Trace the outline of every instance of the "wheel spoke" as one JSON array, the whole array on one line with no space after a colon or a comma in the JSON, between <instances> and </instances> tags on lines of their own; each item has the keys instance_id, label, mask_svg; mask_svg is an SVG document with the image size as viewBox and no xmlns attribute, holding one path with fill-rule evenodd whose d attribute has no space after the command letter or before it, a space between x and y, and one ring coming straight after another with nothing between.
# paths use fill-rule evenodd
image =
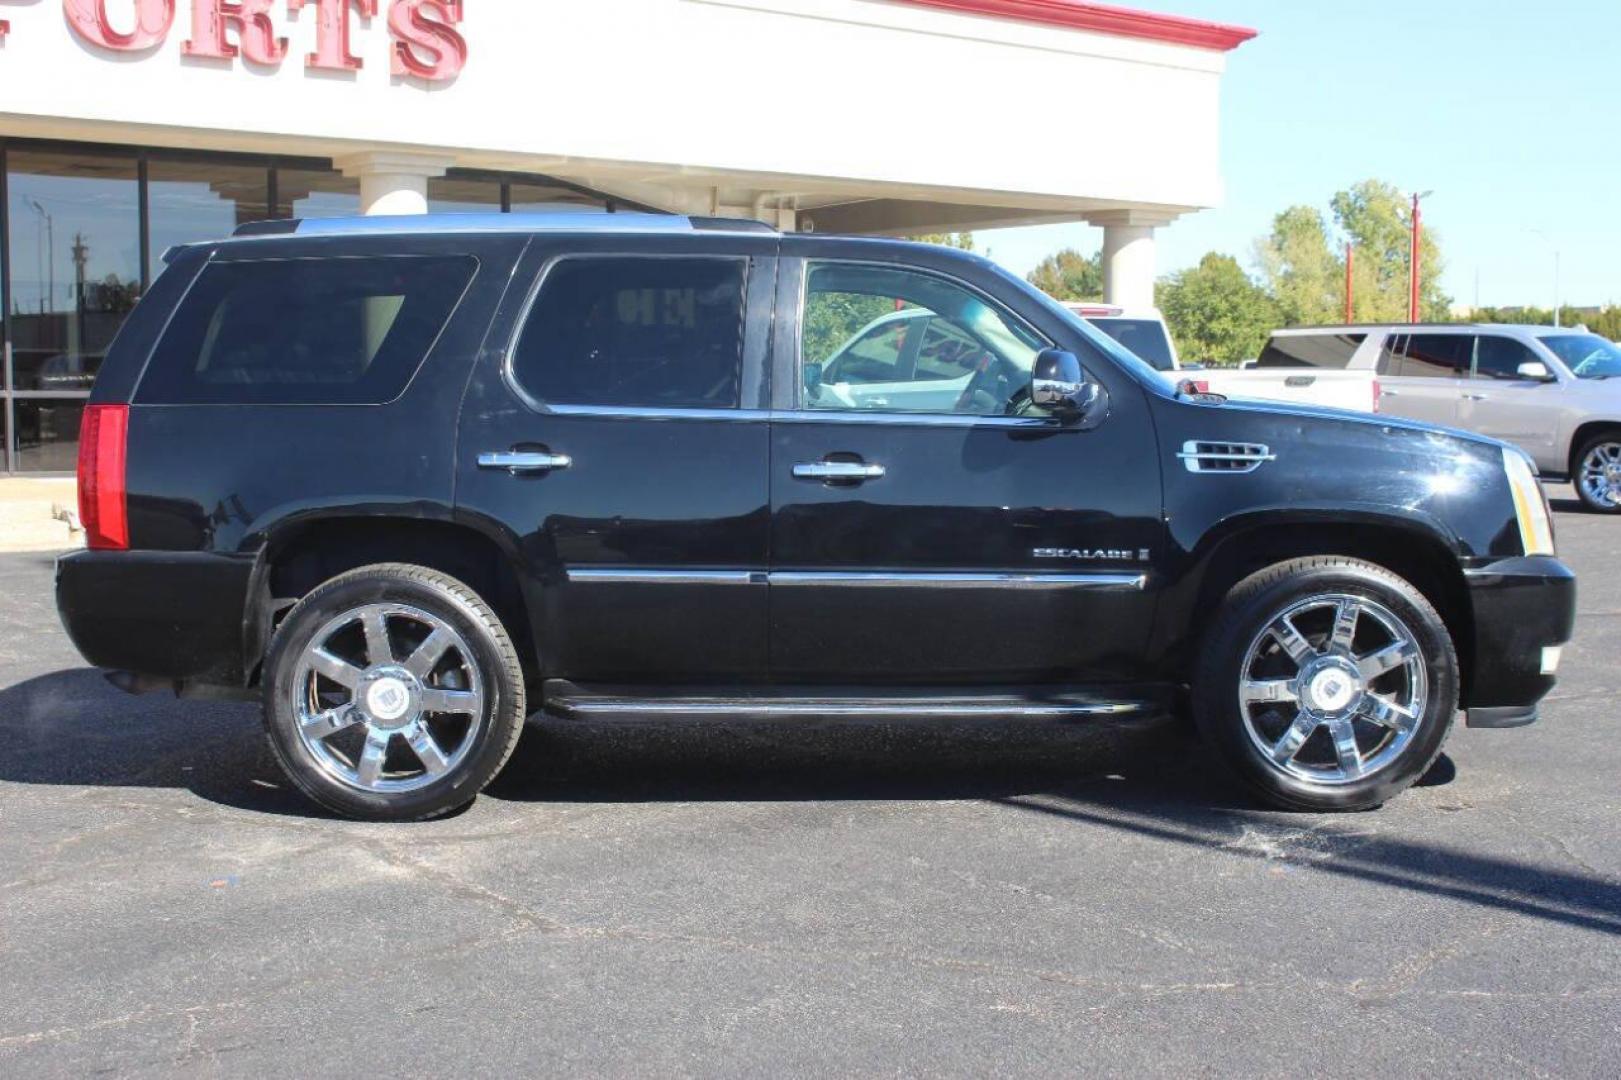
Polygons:
<instances>
[{"instance_id":1,"label":"wheel spoke","mask_svg":"<svg viewBox=\"0 0 1621 1080\"><path fill-rule=\"evenodd\" d=\"M362 787L371 788L375 787L381 777L388 751L391 735L386 732L370 731L357 770L357 779Z\"/></svg>"},{"instance_id":2,"label":"wheel spoke","mask_svg":"<svg viewBox=\"0 0 1621 1080\"><path fill-rule=\"evenodd\" d=\"M470 691L452 690L437 688L423 688L419 698L423 712L478 715L482 710L481 695Z\"/></svg>"},{"instance_id":3,"label":"wheel spoke","mask_svg":"<svg viewBox=\"0 0 1621 1080\"><path fill-rule=\"evenodd\" d=\"M435 628L428 637L411 655L405 663L405 667L420 680L426 679L453 643L453 636L443 628Z\"/></svg>"},{"instance_id":4,"label":"wheel spoke","mask_svg":"<svg viewBox=\"0 0 1621 1080\"><path fill-rule=\"evenodd\" d=\"M374 667L381 664L391 663L395 660L389 641L385 615L382 611L374 609L365 612L362 618L366 642L368 663Z\"/></svg>"},{"instance_id":5,"label":"wheel spoke","mask_svg":"<svg viewBox=\"0 0 1621 1080\"><path fill-rule=\"evenodd\" d=\"M326 739L361 722L353 706L347 705L326 711L303 720L301 725L305 737L318 741Z\"/></svg>"},{"instance_id":6,"label":"wheel spoke","mask_svg":"<svg viewBox=\"0 0 1621 1080\"><path fill-rule=\"evenodd\" d=\"M1363 769L1363 760L1356 739L1354 724L1348 717L1330 722L1329 729L1333 740L1340 769L1347 779L1354 779L1360 777Z\"/></svg>"},{"instance_id":7,"label":"wheel spoke","mask_svg":"<svg viewBox=\"0 0 1621 1080\"><path fill-rule=\"evenodd\" d=\"M360 669L325 650L319 648L310 651L310 666L319 674L351 690L358 686L362 673Z\"/></svg>"},{"instance_id":8,"label":"wheel spoke","mask_svg":"<svg viewBox=\"0 0 1621 1080\"><path fill-rule=\"evenodd\" d=\"M408 743L428 774L438 775L446 771L449 766L449 762L425 723L419 720L403 731Z\"/></svg>"},{"instance_id":9,"label":"wheel spoke","mask_svg":"<svg viewBox=\"0 0 1621 1080\"><path fill-rule=\"evenodd\" d=\"M1243 683L1242 691L1245 701L1252 703L1292 703L1298 700L1293 680L1247 680Z\"/></svg>"},{"instance_id":10,"label":"wheel spoke","mask_svg":"<svg viewBox=\"0 0 1621 1080\"><path fill-rule=\"evenodd\" d=\"M1417 649L1408 641L1397 641L1357 660L1357 665L1361 676L1366 682L1370 682L1417 657Z\"/></svg>"},{"instance_id":11,"label":"wheel spoke","mask_svg":"<svg viewBox=\"0 0 1621 1080\"><path fill-rule=\"evenodd\" d=\"M1418 725L1418 717L1407 709L1386 698L1369 695L1358 711L1359 715L1374 723L1398 732L1408 732Z\"/></svg>"},{"instance_id":12,"label":"wheel spoke","mask_svg":"<svg viewBox=\"0 0 1621 1080\"><path fill-rule=\"evenodd\" d=\"M1285 765L1292 761L1318 726L1319 721L1306 712L1301 712L1286 733L1273 747L1272 754L1274 760L1280 764Z\"/></svg>"},{"instance_id":13,"label":"wheel spoke","mask_svg":"<svg viewBox=\"0 0 1621 1080\"><path fill-rule=\"evenodd\" d=\"M1273 637L1296 664L1303 664L1315 655L1316 651L1306 639L1301 635L1287 616L1278 618L1269 628Z\"/></svg>"},{"instance_id":14,"label":"wheel spoke","mask_svg":"<svg viewBox=\"0 0 1621 1080\"><path fill-rule=\"evenodd\" d=\"M1336 616L1330 640L1331 647L1349 654L1357 630L1360 608L1355 601L1347 599L1339 602L1336 608Z\"/></svg>"}]
</instances>

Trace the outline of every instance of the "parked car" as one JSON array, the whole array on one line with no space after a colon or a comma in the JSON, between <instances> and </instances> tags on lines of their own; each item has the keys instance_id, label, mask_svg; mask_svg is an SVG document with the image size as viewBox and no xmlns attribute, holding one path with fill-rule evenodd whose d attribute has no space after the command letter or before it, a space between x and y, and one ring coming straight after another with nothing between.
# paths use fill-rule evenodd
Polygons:
<instances>
[{"instance_id":1,"label":"parked car","mask_svg":"<svg viewBox=\"0 0 1621 1080\"><path fill-rule=\"evenodd\" d=\"M1621 514L1621 380L1621 347L1584 329L1526 325L1472 324L1400 325L1286 330L1277 332L1257 365L1326 379L1344 370L1378 378L1382 391L1381 408L1384 413L1473 431L1515 444L1529 453L1545 476L1571 479L1582 502L1593 511Z\"/></svg>"},{"instance_id":2,"label":"parked car","mask_svg":"<svg viewBox=\"0 0 1621 1080\"><path fill-rule=\"evenodd\" d=\"M469 802L503 767L531 711L559 718L930 718L991 715L1074 722L1155 713L1182 699L1220 756L1274 805L1335 811L1378 806L1424 774L1462 707L1475 727L1531 723L1573 627L1574 576L1556 559L1548 509L1524 453L1495 441L1393 420L1180 396L1148 365L993 263L929 244L775 233L753 224L659 216L565 214L267 223L176 251L105 359L85 420L79 483L89 550L59 560L56 601L75 645L125 689L258 695L273 751L300 790L343 815L396 821L438 815ZM910 335L938 333L967 350L894 365L845 362L876 318L911 309L929 313L884 320L916 359ZM859 389L951 381L944 397Z\"/></svg>"},{"instance_id":3,"label":"parked car","mask_svg":"<svg viewBox=\"0 0 1621 1080\"><path fill-rule=\"evenodd\" d=\"M1371 372L1344 370L1303 373L1182 363L1167 324L1158 310L1131 312L1116 306L1071 302L1067 307L1160 371L1173 386L1188 381L1196 392L1219 394L1223 396L1375 412L1379 411L1380 384Z\"/></svg>"},{"instance_id":4,"label":"parked car","mask_svg":"<svg viewBox=\"0 0 1621 1080\"><path fill-rule=\"evenodd\" d=\"M1065 306L1160 372L1172 373L1184 370L1169 329L1162 315L1157 309L1129 310L1120 306L1082 302L1067 302Z\"/></svg>"}]
</instances>

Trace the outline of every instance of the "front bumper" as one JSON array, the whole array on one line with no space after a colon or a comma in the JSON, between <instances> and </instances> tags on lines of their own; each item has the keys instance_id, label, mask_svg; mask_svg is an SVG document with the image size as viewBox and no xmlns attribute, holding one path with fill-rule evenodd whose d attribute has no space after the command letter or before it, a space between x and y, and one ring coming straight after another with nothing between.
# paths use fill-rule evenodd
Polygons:
<instances>
[{"instance_id":1,"label":"front bumper","mask_svg":"<svg viewBox=\"0 0 1621 1080\"><path fill-rule=\"evenodd\" d=\"M173 681L238 686L244 683L245 614L255 559L197 553L80 551L59 558L56 565L56 600L66 632L85 659L96 667Z\"/></svg>"},{"instance_id":2,"label":"front bumper","mask_svg":"<svg viewBox=\"0 0 1621 1080\"><path fill-rule=\"evenodd\" d=\"M1475 622L1472 676L1465 703L1470 727L1518 727L1537 720L1537 704L1555 686L1556 676L1549 668L1547 650L1568 643L1573 633L1576 608L1576 580L1573 572L1555 558L1539 556L1504 559L1465 572Z\"/></svg>"}]
</instances>

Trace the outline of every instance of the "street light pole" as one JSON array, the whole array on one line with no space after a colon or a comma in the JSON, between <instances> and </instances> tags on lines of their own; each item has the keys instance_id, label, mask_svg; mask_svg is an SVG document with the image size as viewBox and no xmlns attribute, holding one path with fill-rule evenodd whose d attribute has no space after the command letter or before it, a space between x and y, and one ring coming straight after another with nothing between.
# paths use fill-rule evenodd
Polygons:
<instances>
[{"instance_id":1,"label":"street light pole","mask_svg":"<svg viewBox=\"0 0 1621 1080\"><path fill-rule=\"evenodd\" d=\"M54 220L51 214L44 209L37 199L30 199L29 203L45 222L47 234L46 248L48 254L49 276L46 283L47 287L46 294L50 304L54 304ZM42 315L46 309L42 306Z\"/></svg>"},{"instance_id":2,"label":"street light pole","mask_svg":"<svg viewBox=\"0 0 1621 1080\"><path fill-rule=\"evenodd\" d=\"M1561 276L1562 253L1560 249L1546 233L1539 229L1526 230L1540 239L1549 247L1554 257L1554 291L1553 326L1558 329L1561 325L1561 295L1562 289Z\"/></svg>"},{"instance_id":3,"label":"street light pole","mask_svg":"<svg viewBox=\"0 0 1621 1080\"><path fill-rule=\"evenodd\" d=\"M1410 305L1409 322L1419 323L1422 278L1421 257L1422 229L1421 200L1432 195L1432 190L1412 195L1410 274Z\"/></svg>"}]
</instances>

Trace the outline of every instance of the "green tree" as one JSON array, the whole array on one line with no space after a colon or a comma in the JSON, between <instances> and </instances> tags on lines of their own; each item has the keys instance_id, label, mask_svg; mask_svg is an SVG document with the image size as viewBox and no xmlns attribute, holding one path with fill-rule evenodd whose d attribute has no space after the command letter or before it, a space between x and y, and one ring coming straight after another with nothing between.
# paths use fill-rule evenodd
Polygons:
<instances>
[{"instance_id":1,"label":"green tree","mask_svg":"<svg viewBox=\"0 0 1621 1080\"><path fill-rule=\"evenodd\" d=\"M1028 281L1055 299L1062 301L1100 301L1104 296L1101 252L1087 258L1074 249L1064 249L1044 259L1027 277Z\"/></svg>"},{"instance_id":2,"label":"green tree","mask_svg":"<svg viewBox=\"0 0 1621 1080\"><path fill-rule=\"evenodd\" d=\"M1161 280L1156 289L1156 299L1184 359L1230 366L1257 356L1280 321L1278 308L1270 296L1246 274L1235 258L1213 252L1206 255L1196 267L1180 271Z\"/></svg>"},{"instance_id":3,"label":"green tree","mask_svg":"<svg viewBox=\"0 0 1621 1080\"><path fill-rule=\"evenodd\" d=\"M970 231L963 233L943 233L918 235L908 238L916 242L931 243L970 252L976 251L976 246L974 236Z\"/></svg>"},{"instance_id":4,"label":"green tree","mask_svg":"<svg viewBox=\"0 0 1621 1080\"><path fill-rule=\"evenodd\" d=\"M1321 212L1309 206L1293 206L1276 216L1271 233L1257 242L1255 255L1263 280L1284 325L1305 325L1337 322L1343 318L1343 262L1331 249L1327 224Z\"/></svg>"},{"instance_id":5,"label":"green tree","mask_svg":"<svg viewBox=\"0 0 1621 1080\"><path fill-rule=\"evenodd\" d=\"M1385 322L1405 321L1410 314L1412 209L1410 201L1394 185L1378 180L1366 180L1335 194L1330 202L1337 225L1353 246L1354 321ZM1445 267L1438 236L1426 227L1421 243L1421 268L1420 317L1427 321L1447 321L1450 316L1451 299L1440 288Z\"/></svg>"}]
</instances>

